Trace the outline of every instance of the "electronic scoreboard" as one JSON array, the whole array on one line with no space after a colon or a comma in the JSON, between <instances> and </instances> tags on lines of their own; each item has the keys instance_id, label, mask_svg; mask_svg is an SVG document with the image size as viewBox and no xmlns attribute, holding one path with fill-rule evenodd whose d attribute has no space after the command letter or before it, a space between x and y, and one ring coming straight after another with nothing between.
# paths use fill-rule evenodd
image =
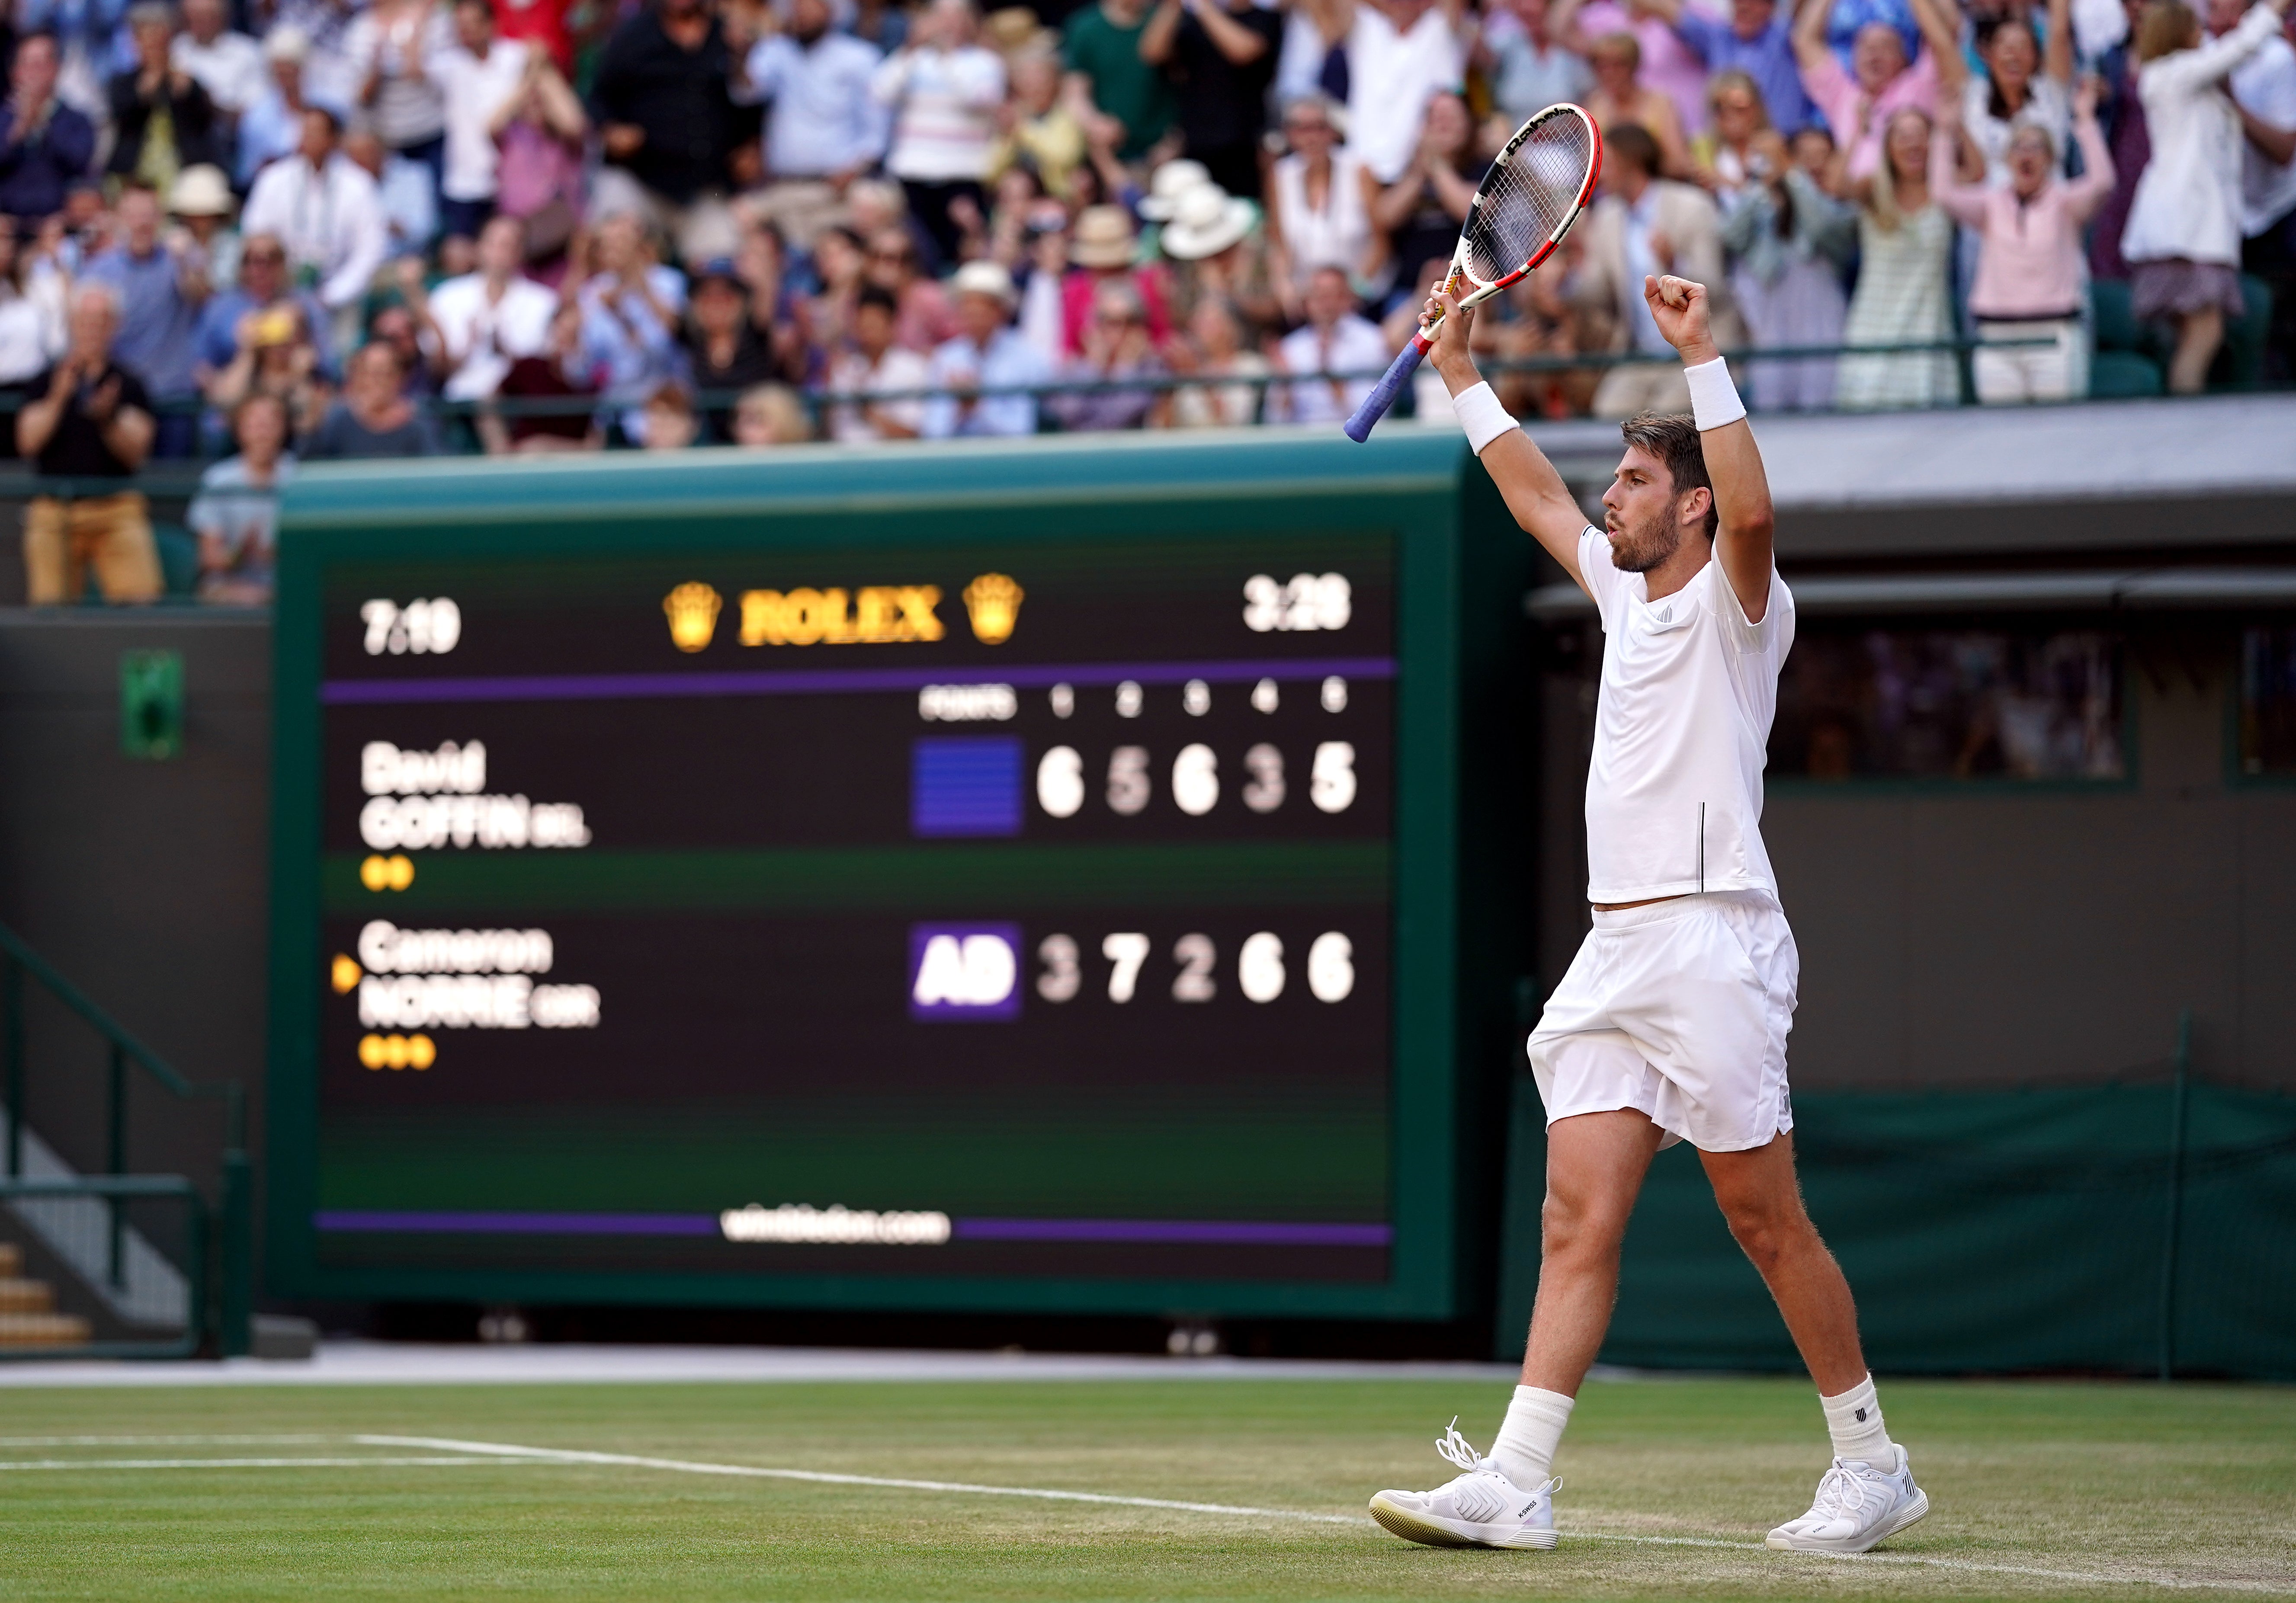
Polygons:
<instances>
[{"instance_id":1,"label":"electronic scoreboard","mask_svg":"<svg viewBox=\"0 0 2296 1603\"><path fill-rule=\"evenodd\" d=\"M646 461L314 473L286 503L279 638L270 1280L301 1295L1445 1316L1458 1299L1459 1214L1477 1120L1462 1091L1457 952L1478 895L1461 863L1463 609L1473 609L1455 439L1093 447L1068 442L900 454L707 454L668 469Z\"/></svg>"}]
</instances>

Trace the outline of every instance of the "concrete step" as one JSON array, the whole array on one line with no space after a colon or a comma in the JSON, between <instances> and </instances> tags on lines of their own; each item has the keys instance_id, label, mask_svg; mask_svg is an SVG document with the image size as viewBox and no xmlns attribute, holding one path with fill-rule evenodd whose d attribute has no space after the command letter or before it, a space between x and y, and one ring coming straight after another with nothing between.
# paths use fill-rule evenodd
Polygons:
<instances>
[{"instance_id":1,"label":"concrete step","mask_svg":"<svg viewBox=\"0 0 2296 1603\"><path fill-rule=\"evenodd\" d=\"M52 1312L54 1305L53 1290L46 1281L9 1276L0 1277L0 1313L32 1313Z\"/></svg>"},{"instance_id":2,"label":"concrete step","mask_svg":"<svg viewBox=\"0 0 2296 1603\"><path fill-rule=\"evenodd\" d=\"M0 1346L31 1347L70 1347L87 1345L93 1337L89 1322L81 1317L47 1313L0 1313Z\"/></svg>"}]
</instances>

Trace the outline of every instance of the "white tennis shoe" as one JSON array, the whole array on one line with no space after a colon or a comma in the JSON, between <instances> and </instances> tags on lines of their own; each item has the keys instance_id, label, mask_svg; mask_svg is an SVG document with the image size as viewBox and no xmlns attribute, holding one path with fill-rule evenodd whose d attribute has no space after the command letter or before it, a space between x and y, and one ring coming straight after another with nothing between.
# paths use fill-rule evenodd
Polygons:
<instances>
[{"instance_id":1,"label":"white tennis shoe","mask_svg":"<svg viewBox=\"0 0 2296 1603\"><path fill-rule=\"evenodd\" d=\"M1836 1554L1862 1554L1928 1515L1930 1501L1914 1481L1905 1448L1893 1444L1894 1461L1889 1468L1836 1459L1819 1484L1810 1511L1771 1531L1766 1541L1772 1549Z\"/></svg>"},{"instance_id":2,"label":"white tennis shoe","mask_svg":"<svg viewBox=\"0 0 2296 1603\"><path fill-rule=\"evenodd\" d=\"M1534 1491L1523 1491L1459 1435L1456 1419L1437 1444L1439 1453L1464 1472L1444 1485L1428 1493L1391 1490L1380 1492L1370 1500L1370 1513L1382 1526L1406 1541L1431 1546L1547 1550L1555 1546L1552 1497L1561 1482L1552 1478Z\"/></svg>"}]
</instances>

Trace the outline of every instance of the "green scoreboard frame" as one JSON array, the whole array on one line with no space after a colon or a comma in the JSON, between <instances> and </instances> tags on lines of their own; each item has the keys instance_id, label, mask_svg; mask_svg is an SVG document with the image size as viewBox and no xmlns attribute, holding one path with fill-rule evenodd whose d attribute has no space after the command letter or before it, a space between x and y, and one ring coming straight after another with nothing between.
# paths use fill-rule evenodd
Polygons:
<instances>
[{"instance_id":1,"label":"green scoreboard frame","mask_svg":"<svg viewBox=\"0 0 2296 1603\"><path fill-rule=\"evenodd\" d=\"M1082 437L852 452L822 448L414 464L349 464L308 470L283 497L277 607L266 1280L281 1296L357 1299L1442 1320L1475 1316L1489 1307L1506 1098L1519 1047L1520 977L1529 972L1530 632L1522 611L1532 552L1456 434L1401 428L1357 447L1333 435ZM1328 536L1389 551L1391 749L1382 874L1389 915L1385 1030L1384 1261L1378 1274L1321 1280L1250 1272L1192 1273L1181 1252L1113 1274L1030 1264L979 1273L876 1273L849 1252L825 1271L782 1258L754 1272L606 1254L433 1251L417 1236L368 1261L330 1254L322 1238L332 1191L324 1069L344 1053L345 918L386 889L388 858L343 847L344 780L328 770L330 651L340 678L346 601L368 575L400 575L400 600L451 592L462 572L528 575L538 607L585 564L764 572L779 552L835 553L859 572L889 552L918 567L933 552L999 552L1025 583L1029 551L1105 552L1110 565L1155 568L1160 552ZM660 628L674 602L658 587L633 597ZM381 1070L383 1035L358 1038L367 1070ZM908 917L950 917L928 890ZM966 617L951 593L940 609L957 626ZM740 620L729 594L719 642ZM780 626L763 612L747 619L751 632Z\"/></svg>"}]
</instances>

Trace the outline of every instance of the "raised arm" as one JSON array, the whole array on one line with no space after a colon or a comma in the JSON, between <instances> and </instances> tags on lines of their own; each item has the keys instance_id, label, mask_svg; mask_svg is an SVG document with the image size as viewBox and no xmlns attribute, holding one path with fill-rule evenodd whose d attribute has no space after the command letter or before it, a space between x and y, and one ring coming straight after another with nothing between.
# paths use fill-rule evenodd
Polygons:
<instances>
[{"instance_id":1,"label":"raised arm","mask_svg":"<svg viewBox=\"0 0 2296 1603\"><path fill-rule=\"evenodd\" d=\"M1701 443L1718 516L1715 554L1750 623L1761 623L1769 604L1774 560L1774 511L1764 467L1749 421L1742 415L1729 422L1701 429ZM1690 369L1717 361L1720 354L1711 334L1708 290L1703 284L1669 275L1644 281L1644 295L1660 331Z\"/></svg>"},{"instance_id":2,"label":"raised arm","mask_svg":"<svg viewBox=\"0 0 2296 1603\"><path fill-rule=\"evenodd\" d=\"M1532 536L1582 589L1587 588L1578 564L1578 541L1589 521L1557 470L1522 429L1509 429L1482 448L1480 460L1521 528ZM1469 348L1473 312L1462 312L1454 295L1439 289L1427 302L1426 315L1442 313L1431 356L1452 397L1456 397L1483 384Z\"/></svg>"},{"instance_id":3,"label":"raised arm","mask_svg":"<svg viewBox=\"0 0 2296 1603\"><path fill-rule=\"evenodd\" d=\"M2046 73L2063 88L2072 87L2076 65L2075 45L2071 19L2071 0L2049 0L2047 13L2047 40L2045 46L2044 67Z\"/></svg>"},{"instance_id":4,"label":"raised arm","mask_svg":"<svg viewBox=\"0 0 2296 1603\"><path fill-rule=\"evenodd\" d=\"M1804 74L1816 70L1828 57L1829 52L1824 37L1833 0L1801 0L1792 29L1791 40L1798 63Z\"/></svg>"}]
</instances>

